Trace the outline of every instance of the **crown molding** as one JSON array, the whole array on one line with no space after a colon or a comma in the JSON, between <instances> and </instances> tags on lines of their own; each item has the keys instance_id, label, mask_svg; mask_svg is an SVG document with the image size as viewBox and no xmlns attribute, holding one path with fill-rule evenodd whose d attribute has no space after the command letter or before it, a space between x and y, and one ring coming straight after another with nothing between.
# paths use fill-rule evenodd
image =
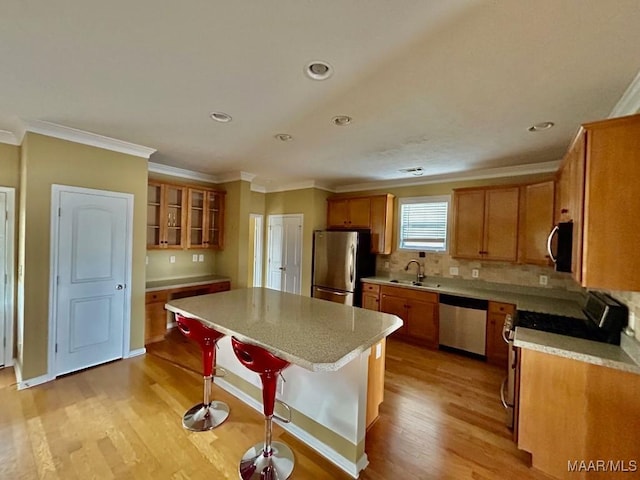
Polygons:
<instances>
[{"instance_id":1,"label":"crown molding","mask_svg":"<svg viewBox=\"0 0 640 480\"><path fill-rule=\"evenodd\" d=\"M640 71L639 71L611 112L608 118L613 118L640 113Z\"/></svg>"},{"instance_id":2,"label":"crown molding","mask_svg":"<svg viewBox=\"0 0 640 480\"><path fill-rule=\"evenodd\" d=\"M252 190L264 193L273 193L297 190L312 188L323 190L333 193L336 191L323 184L316 181L304 181L302 182L297 182L286 184L280 184L272 186L256 185L252 184Z\"/></svg>"},{"instance_id":3,"label":"crown molding","mask_svg":"<svg viewBox=\"0 0 640 480\"><path fill-rule=\"evenodd\" d=\"M154 173L193 180L215 183L220 183L217 177L213 175L203 173L162 164L152 162L148 162L148 171Z\"/></svg>"},{"instance_id":4,"label":"crown molding","mask_svg":"<svg viewBox=\"0 0 640 480\"><path fill-rule=\"evenodd\" d=\"M20 146L21 145L21 141L13 132L6 130L0 130L0 143L12 145L16 146Z\"/></svg>"},{"instance_id":5,"label":"crown molding","mask_svg":"<svg viewBox=\"0 0 640 480\"><path fill-rule=\"evenodd\" d=\"M224 183L238 181L243 181L252 182L257 175L242 171L237 171L235 172L230 172L218 175L217 178L219 183Z\"/></svg>"},{"instance_id":6,"label":"crown molding","mask_svg":"<svg viewBox=\"0 0 640 480\"><path fill-rule=\"evenodd\" d=\"M37 120L31 120L25 122L26 131L44 135L81 144L100 148L143 158L147 159L157 150L151 148L104 136L49 122Z\"/></svg>"},{"instance_id":7,"label":"crown molding","mask_svg":"<svg viewBox=\"0 0 640 480\"><path fill-rule=\"evenodd\" d=\"M408 179L384 180L373 182L339 186L334 188L335 193L341 193L401 187L464 181L527 175L555 172L560 167L561 160L506 167L495 168L465 172L459 172L448 174L425 177L419 177Z\"/></svg>"}]
</instances>

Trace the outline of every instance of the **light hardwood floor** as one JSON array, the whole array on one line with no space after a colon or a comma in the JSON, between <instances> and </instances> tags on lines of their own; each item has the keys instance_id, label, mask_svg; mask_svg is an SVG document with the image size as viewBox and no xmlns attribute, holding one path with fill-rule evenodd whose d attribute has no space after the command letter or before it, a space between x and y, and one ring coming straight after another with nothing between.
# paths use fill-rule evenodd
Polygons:
<instances>
[{"instance_id":1,"label":"light hardwood floor","mask_svg":"<svg viewBox=\"0 0 640 480\"><path fill-rule=\"evenodd\" d=\"M0 479L15 479L237 479L237 462L247 448L263 437L263 421L258 413L219 388L214 387L214 397L229 403L232 412L228 421L215 431L193 434L182 428L180 419L185 410L201 398L200 353L194 346L173 330L165 341L150 345L146 356L112 363L60 378L53 382L18 392L11 380L11 370L0 371ZM427 351L392 339L387 343L387 369L385 398L379 419L368 432L366 449L371 463L361 476L364 480L427 479L543 479L549 478L527 467L527 456L516 449L503 422L503 414L497 392L503 374L499 369L474 360L442 352ZM291 446L297 457L292 479L345 479L349 477L277 426L275 435Z\"/></svg>"}]
</instances>

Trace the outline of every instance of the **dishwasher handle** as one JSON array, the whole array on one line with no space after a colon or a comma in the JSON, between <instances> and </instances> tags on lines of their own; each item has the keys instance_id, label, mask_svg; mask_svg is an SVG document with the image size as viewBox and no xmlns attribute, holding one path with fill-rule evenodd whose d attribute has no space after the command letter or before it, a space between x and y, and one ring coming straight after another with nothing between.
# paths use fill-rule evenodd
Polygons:
<instances>
[{"instance_id":1,"label":"dishwasher handle","mask_svg":"<svg viewBox=\"0 0 640 480\"><path fill-rule=\"evenodd\" d=\"M488 311L488 300L465 297L446 294L439 294L439 303L453 306L471 309Z\"/></svg>"}]
</instances>

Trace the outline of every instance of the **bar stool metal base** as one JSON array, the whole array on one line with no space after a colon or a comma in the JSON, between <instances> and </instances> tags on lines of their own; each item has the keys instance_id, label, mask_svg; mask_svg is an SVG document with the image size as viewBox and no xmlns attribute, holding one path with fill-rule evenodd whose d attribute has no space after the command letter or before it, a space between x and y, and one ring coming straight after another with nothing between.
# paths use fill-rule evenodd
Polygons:
<instances>
[{"instance_id":1,"label":"bar stool metal base","mask_svg":"<svg viewBox=\"0 0 640 480\"><path fill-rule=\"evenodd\" d=\"M272 453L269 457L264 455L264 443L257 444L250 448L244 455L241 460L239 468L240 478L243 480L286 480L292 473L294 466L294 456L292 451L286 444L279 442L272 442Z\"/></svg>"},{"instance_id":2,"label":"bar stool metal base","mask_svg":"<svg viewBox=\"0 0 640 480\"><path fill-rule=\"evenodd\" d=\"M182 423L184 428L189 430L198 432L207 431L217 427L223 423L229 417L229 408L226 403L219 401L212 401L208 407L202 403L195 405L184 414Z\"/></svg>"}]
</instances>

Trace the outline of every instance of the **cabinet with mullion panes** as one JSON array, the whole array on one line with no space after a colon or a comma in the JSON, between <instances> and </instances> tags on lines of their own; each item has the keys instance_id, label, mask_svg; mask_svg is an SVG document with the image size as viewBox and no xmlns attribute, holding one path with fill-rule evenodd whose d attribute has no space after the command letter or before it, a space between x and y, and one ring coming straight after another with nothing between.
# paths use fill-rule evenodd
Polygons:
<instances>
[{"instance_id":1,"label":"cabinet with mullion panes","mask_svg":"<svg viewBox=\"0 0 640 480\"><path fill-rule=\"evenodd\" d=\"M147 214L147 249L168 248L183 248L184 242L185 208L186 189L184 187L159 183L151 182L148 185Z\"/></svg>"},{"instance_id":2,"label":"cabinet with mullion panes","mask_svg":"<svg viewBox=\"0 0 640 480\"><path fill-rule=\"evenodd\" d=\"M223 236L223 208L224 192L214 191L204 189L190 188L189 193L187 247L192 249L201 248L206 248L221 249Z\"/></svg>"}]
</instances>

